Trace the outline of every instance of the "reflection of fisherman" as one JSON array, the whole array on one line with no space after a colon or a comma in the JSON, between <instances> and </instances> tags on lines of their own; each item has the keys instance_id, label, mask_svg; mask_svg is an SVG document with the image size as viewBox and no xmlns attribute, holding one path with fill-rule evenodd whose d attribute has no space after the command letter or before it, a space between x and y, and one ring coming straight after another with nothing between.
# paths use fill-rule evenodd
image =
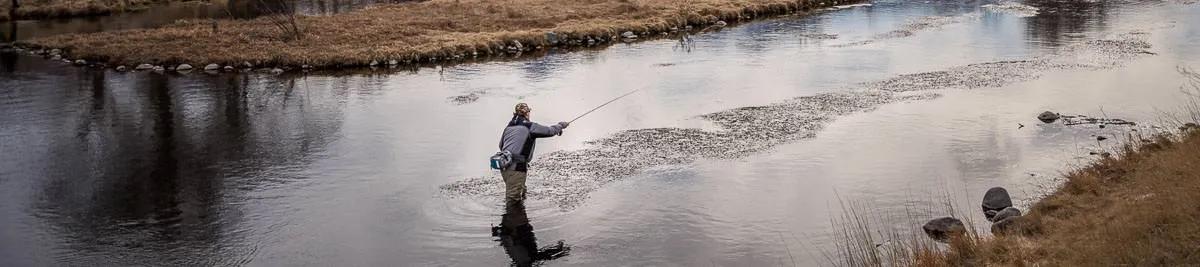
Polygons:
<instances>
[{"instance_id":1,"label":"reflection of fisherman","mask_svg":"<svg viewBox=\"0 0 1200 267\"><path fill-rule=\"evenodd\" d=\"M535 236L524 207L524 203L520 201L508 201L506 205L506 212L503 216L500 227L493 229L493 234L499 237L501 244L515 266L532 266L535 261L549 260L565 256L571 248L565 246L564 241L559 241L554 245L538 249Z\"/></svg>"},{"instance_id":2,"label":"reflection of fisherman","mask_svg":"<svg viewBox=\"0 0 1200 267\"><path fill-rule=\"evenodd\" d=\"M551 137L562 134L562 130L568 126L568 122L560 122L554 125L546 126L529 121L531 110L526 103L518 103L515 108L514 115L504 130L499 146L501 151L509 152L512 156L512 163L502 169L501 173L505 183L507 201L519 201L524 200L526 191L525 183L528 164L532 159L533 152L537 138Z\"/></svg>"}]
</instances>

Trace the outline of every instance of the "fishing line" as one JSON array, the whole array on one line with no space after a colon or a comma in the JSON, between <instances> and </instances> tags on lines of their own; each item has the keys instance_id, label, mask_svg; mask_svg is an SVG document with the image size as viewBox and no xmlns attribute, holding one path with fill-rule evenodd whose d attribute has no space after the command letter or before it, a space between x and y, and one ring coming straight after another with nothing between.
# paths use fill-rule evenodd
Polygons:
<instances>
[{"instance_id":1,"label":"fishing line","mask_svg":"<svg viewBox=\"0 0 1200 267\"><path fill-rule=\"evenodd\" d=\"M609 104L618 100L634 93L641 90L642 89L636 89L634 90L617 97L602 104L580 115L569 121L568 120L568 124L572 123L577 120L603 107Z\"/></svg>"}]
</instances>

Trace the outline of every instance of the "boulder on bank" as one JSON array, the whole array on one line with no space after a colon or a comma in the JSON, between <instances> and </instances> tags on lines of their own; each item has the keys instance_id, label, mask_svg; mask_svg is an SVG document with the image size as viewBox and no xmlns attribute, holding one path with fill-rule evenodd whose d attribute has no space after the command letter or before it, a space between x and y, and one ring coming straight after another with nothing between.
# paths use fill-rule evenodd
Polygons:
<instances>
[{"instance_id":1,"label":"boulder on bank","mask_svg":"<svg viewBox=\"0 0 1200 267\"><path fill-rule=\"evenodd\" d=\"M1058 114L1050 111L1044 111L1044 112L1038 115L1037 118L1041 121L1045 123L1052 123L1056 121L1062 117Z\"/></svg>"},{"instance_id":2,"label":"boulder on bank","mask_svg":"<svg viewBox=\"0 0 1200 267\"><path fill-rule=\"evenodd\" d=\"M1011 198L1005 188L1000 187L993 187L986 192L983 198L981 206L986 218L990 220L1001 211L1012 206Z\"/></svg>"},{"instance_id":3,"label":"boulder on bank","mask_svg":"<svg viewBox=\"0 0 1200 267\"><path fill-rule=\"evenodd\" d=\"M1008 207L996 213L993 217L988 220L995 222L1001 221L1007 218L1021 216L1021 211L1014 207Z\"/></svg>"},{"instance_id":4,"label":"boulder on bank","mask_svg":"<svg viewBox=\"0 0 1200 267\"><path fill-rule=\"evenodd\" d=\"M723 27L727 26L727 23L724 21L717 21L714 25L714 26L719 27Z\"/></svg>"},{"instance_id":5,"label":"boulder on bank","mask_svg":"<svg viewBox=\"0 0 1200 267\"><path fill-rule=\"evenodd\" d=\"M204 67L205 72L206 71L217 71L220 69L220 65L216 64L209 64Z\"/></svg>"},{"instance_id":6,"label":"boulder on bank","mask_svg":"<svg viewBox=\"0 0 1200 267\"><path fill-rule=\"evenodd\" d=\"M926 234L936 241L943 242L948 242L951 236L965 233L966 231L965 225L958 219L950 217L941 217L927 222L922 228Z\"/></svg>"},{"instance_id":7,"label":"boulder on bank","mask_svg":"<svg viewBox=\"0 0 1200 267\"><path fill-rule=\"evenodd\" d=\"M1021 216L1013 216L999 220L992 224L991 230L994 235L1003 235L1012 233L1019 228L1020 223L1025 219Z\"/></svg>"},{"instance_id":8,"label":"boulder on bank","mask_svg":"<svg viewBox=\"0 0 1200 267\"><path fill-rule=\"evenodd\" d=\"M626 31L621 34L622 39L623 38L628 39L636 39L638 36L631 31Z\"/></svg>"}]
</instances>

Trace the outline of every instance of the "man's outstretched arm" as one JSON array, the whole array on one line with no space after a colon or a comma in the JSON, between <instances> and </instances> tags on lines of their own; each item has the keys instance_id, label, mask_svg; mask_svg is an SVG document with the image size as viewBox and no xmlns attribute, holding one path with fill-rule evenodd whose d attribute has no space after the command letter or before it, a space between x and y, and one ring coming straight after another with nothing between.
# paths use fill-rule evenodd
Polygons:
<instances>
[{"instance_id":1,"label":"man's outstretched arm","mask_svg":"<svg viewBox=\"0 0 1200 267\"><path fill-rule=\"evenodd\" d=\"M560 122L560 123L548 126L543 125L536 123L531 123L530 128L529 126L530 134L536 138L540 138L556 136L562 134L562 130L568 126L568 122Z\"/></svg>"}]
</instances>

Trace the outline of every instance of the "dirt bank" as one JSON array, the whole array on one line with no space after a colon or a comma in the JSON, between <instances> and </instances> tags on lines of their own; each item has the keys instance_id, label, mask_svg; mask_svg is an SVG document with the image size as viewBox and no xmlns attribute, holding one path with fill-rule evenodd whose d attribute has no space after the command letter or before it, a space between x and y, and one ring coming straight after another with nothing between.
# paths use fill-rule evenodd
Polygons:
<instances>
[{"instance_id":1,"label":"dirt bank","mask_svg":"<svg viewBox=\"0 0 1200 267\"><path fill-rule=\"evenodd\" d=\"M694 0L685 2L662 0L595 1L591 0L527 0L501 1L469 0L435 0L419 3L379 5L362 10L330 16L278 16L247 20L185 21L161 28L53 36L29 41L21 45L38 48L61 48L70 59L84 58L91 62L107 62L109 66L123 64L132 66L143 63L169 65L181 63L202 66L212 63L223 65L241 65L244 61L259 66L315 67L324 68L396 65L469 60L473 58L516 55L557 47L583 47L646 39L676 31L714 27L736 22L846 3L834 1L809 0Z\"/></svg>"}]
</instances>

